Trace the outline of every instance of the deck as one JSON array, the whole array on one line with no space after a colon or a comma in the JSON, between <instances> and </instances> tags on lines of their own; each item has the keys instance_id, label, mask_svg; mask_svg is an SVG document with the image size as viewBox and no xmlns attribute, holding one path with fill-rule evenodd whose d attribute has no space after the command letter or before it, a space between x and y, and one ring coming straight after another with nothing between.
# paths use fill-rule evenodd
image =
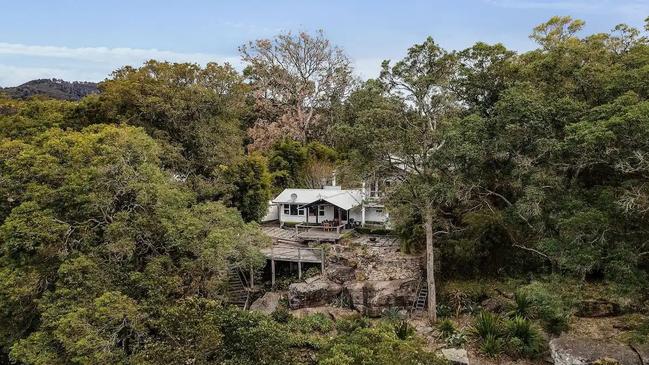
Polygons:
<instances>
[{"instance_id":1,"label":"deck","mask_svg":"<svg viewBox=\"0 0 649 365\"><path fill-rule=\"evenodd\" d=\"M275 244L270 248L260 250L265 255L267 259L278 261L300 262L307 263L317 263L321 264L323 262L324 252L322 249L318 248L301 247L284 244Z\"/></svg>"},{"instance_id":2,"label":"deck","mask_svg":"<svg viewBox=\"0 0 649 365\"><path fill-rule=\"evenodd\" d=\"M296 262L298 267L298 278L302 280L302 263L316 263L320 265L321 273L324 276L325 265L324 250L320 248L311 248L279 243L275 243L271 248L263 249L261 251L271 263L271 273L272 287L275 287L275 264L277 261Z\"/></svg>"}]
</instances>

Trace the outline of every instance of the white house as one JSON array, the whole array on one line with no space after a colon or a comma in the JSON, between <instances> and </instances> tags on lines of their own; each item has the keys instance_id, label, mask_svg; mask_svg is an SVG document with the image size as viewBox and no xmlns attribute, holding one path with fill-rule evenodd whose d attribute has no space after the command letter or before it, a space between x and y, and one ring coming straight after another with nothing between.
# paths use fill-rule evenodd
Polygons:
<instances>
[{"instance_id":1,"label":"white house","mask_svg":"<svg viewBox=\"0 0 649 365\"><path fill-rule=\"evenodd\" d=\"M325 186L321 189L304 189L290 188L286 189L271 201L277 207L280 225L288 223L305 223L314 224L333 223L337 225L346 225L351 226L371 224L387 225L389 216L384 207L373 194L367 192L365 188L359 189L343 189L339 186Z\"/></svg>"}]
</instances>

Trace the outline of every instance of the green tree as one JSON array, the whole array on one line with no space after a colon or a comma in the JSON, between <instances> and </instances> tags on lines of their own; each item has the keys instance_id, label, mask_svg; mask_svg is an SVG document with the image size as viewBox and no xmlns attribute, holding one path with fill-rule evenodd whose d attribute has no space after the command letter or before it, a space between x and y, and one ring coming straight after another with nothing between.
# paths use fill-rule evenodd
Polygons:
<instances>
[{"instance_id":1,"label":"green tree","mask_svg":"<svg viewBox=\"0 0 649 365\"><path fill-rule=\"evenodd\" d=\"M245 221L259 221L266 214L268 202L270 198L271 176L268 171L266 158L258 154L252 154L242 161L227 169L227 178L234 187L230 199L233 205L240 211L242 216Z\"/></svg>"},{"instance_id":2,"label":"green tree","mask_svg":"<svg viewBox=\"0 0 649 365\"><path fill-rule=\"evenodd\" d=\"M126 363L135 358L146 360L146 353L157 350L174 356L174 363L184 363L190 359L214 360L214 351L205 350L219 344L223 335L217 324L210 326L210 309L222 303L229 264L251 269L265 264L258 248L269 243L255 224L245 224L237 211L215 202L197 202L195 194L173 176L161 169L161 148L142 129L128 126L94 125L78 131L50 129L26 141L5 139L0 142L0 189L7 203L0 218L0 327L3 351L17 361L27 364L61 364ZM194 345L186 347L167 331L172 321L176 332ZM196 300L202 311L189 311L187 300Z\"/></svg>"}]
</instances>

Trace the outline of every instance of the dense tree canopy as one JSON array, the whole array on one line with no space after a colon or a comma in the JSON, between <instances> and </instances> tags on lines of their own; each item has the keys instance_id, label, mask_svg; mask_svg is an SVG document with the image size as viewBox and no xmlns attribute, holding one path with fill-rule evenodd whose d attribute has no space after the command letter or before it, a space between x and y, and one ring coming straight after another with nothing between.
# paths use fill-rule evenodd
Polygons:
<instances>
[{"instance_id":1,"label":"dense tree canopy","mask_svg":"<svg viewBox=\"0 0 649 365\"><path fill-rule=\"evenodd\" d=\"M402 208L429 202L437 211L435 227L444 261L461 259L457 252L470 250L475 260L500 260L503 247L510 247L508 270L561 270L581 277L602 276L623 283L645 283L648 266L646 219L646 115L649 45L639 31L621 24L610 33L578 37L584 22L566 17L556 17L534 29L531 37L539 43L539 49L518 55L502 46L479 43L463 51L446 53L429 40L410 49L407 57L390 68L384 63L384 74L378 82L370 81L348 99L352 117L342 122L337 144L352 166L360 156L370 158L364 164L372 169L392 167L400 183L392 190L393 208L398 210L397 225L402 219L405 236L423 237L418 229L411 230L413 220L425 221L424 205L410 212ZM367 138L369 131L378 131L378 139ZM530 265L521 267L521 254ZM420 194L433 194L434 200L428 200Z\"/></svg>"},{"instance_id":2,"label":"dense tree canopy","mask_svg":"<svg viewBox=\"0 0 649 365\"><path fill-rule=\"evenodd\" d=\"M95 125L76 131L65 131L54 128L33 137L30 141L4 140L0 145L0 168L3 178L0 187L4 204L0 229L1 251L2 346L6 349L13 343L12 356L21 362L38 364L91 363L119 363L131 356L152 356L159 351L179 359L197 356L211 346L210 353L217 350L221 336L216 328L206 328L205 333L193 323L201 317L184 317L195 312L197 316L211 315L209 310L222 300L223 280L229 265L256 267L264 262L256 249L267 242L254 225L244 223L237 212L216 202L197 203L195 195L171 175L160 168L161 148L138 127ZM177 343L173 335L164 329L172 323L185 342L197 339L195 350Z\"/></svg>"},{"instance_id":3,"label":"dense tree canopy","mask_svg":"<svg viewBox=\"0 0 649 365\"><path fill-rule=\"evenodd\" d=\"M265 214L269 198L286 187L320 187L335 173L342 183L356 188L365 179L385 179L390 217L406 251L427 251L430 292L435 299L435 278L556 273L582 281L604 280L646 294L649 272L649 38L640 30L621 24L608 33L583 35L584 21L555 16L531 31L539 48L519 54L499 44L478 43L464 50L448 51L430 38L409 48L403 60L383 62L381 77L354 85L349 59L321 34L288 34L247 44L240 49L248 68L241 74L229 65L149 62L138 68L124 66L99 85L100 93L73 102L40 98L19 101L0 95L0 362L11 360L21 364L281 364L304 360L294 352L312 355L306 362L328 364L440 363L414 337L399 338L399 330L383 324L324 331L318 338L306 323L224 307L229 267L258 268L266 262L258 250L269 243L255 222ZM435 300L430 300L431 315L436 314ZM377 344L389 347L391 351L375 350Z\"/></svg>"}]
</instances>

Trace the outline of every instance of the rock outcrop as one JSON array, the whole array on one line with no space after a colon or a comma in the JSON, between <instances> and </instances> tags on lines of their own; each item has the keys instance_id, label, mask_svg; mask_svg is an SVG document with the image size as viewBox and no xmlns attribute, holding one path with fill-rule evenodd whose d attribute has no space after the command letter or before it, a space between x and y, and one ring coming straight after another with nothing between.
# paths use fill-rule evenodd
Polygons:
<instances>
[{"instance_id":1,"label":"rock outcrop","mask_svg":"<svg viewBox=\"0 0 649 365\"><path fill-rule=\"evenodd\" d=\"M314 307L328 304L334 300L342 291L342 285L323 279L319 279L311 282L292 283L289 287L288 299L290 309L297 309L307 307Z\"/></svg>"},{"instance_id":2,"label":"rock outcrop","mask_svg":"<svg viewBox=\"0 0 649 365\"><path fill-rule=\"evenodd\" d=\"M250 307L250 311L257 311L269 314L273 313L277 308L282 297L282 293L278 292L266 292L262 297L254 301Z\"/></svg>"},{"instance_id":3,"label":"rock outcrop","mask_svg":"<svg viewBox=\"0 0 649 365\"><path fill-rule=\"evenodd\" d=\"M641 365L643 364L637 352L627 345L615 342L574 337L567 335L551 340L550 347L551 355L555 365L587 365L597 363L617 363L620 365Z\"/></svg>"},{"instance_id":4,"label":"rock outcrop","mask_svg":"<svg viewBox=\"0 0 649 365\"><path fill-rule=\"evenodd\" d=\"M415 289L417 282L412 280L363 281L353 281L345 283L344 288L345 290L344 295L348 296L352 308L357 310L363 314L372 317L380 317L384 311L391 308L408 308L414 299Z\"/></svg>"},{"instance_id":5,"label":"rock outcrop","mask_svg":"<svg viewBox=\"0 0 649 365\"><path fill-rule=\"evenodd\" d=\"M467 352L465 349L447 348L449 349L442 349L441 352L443 357L452 365L469 365L469 360Z\"/></svg>"}]
</instances>

